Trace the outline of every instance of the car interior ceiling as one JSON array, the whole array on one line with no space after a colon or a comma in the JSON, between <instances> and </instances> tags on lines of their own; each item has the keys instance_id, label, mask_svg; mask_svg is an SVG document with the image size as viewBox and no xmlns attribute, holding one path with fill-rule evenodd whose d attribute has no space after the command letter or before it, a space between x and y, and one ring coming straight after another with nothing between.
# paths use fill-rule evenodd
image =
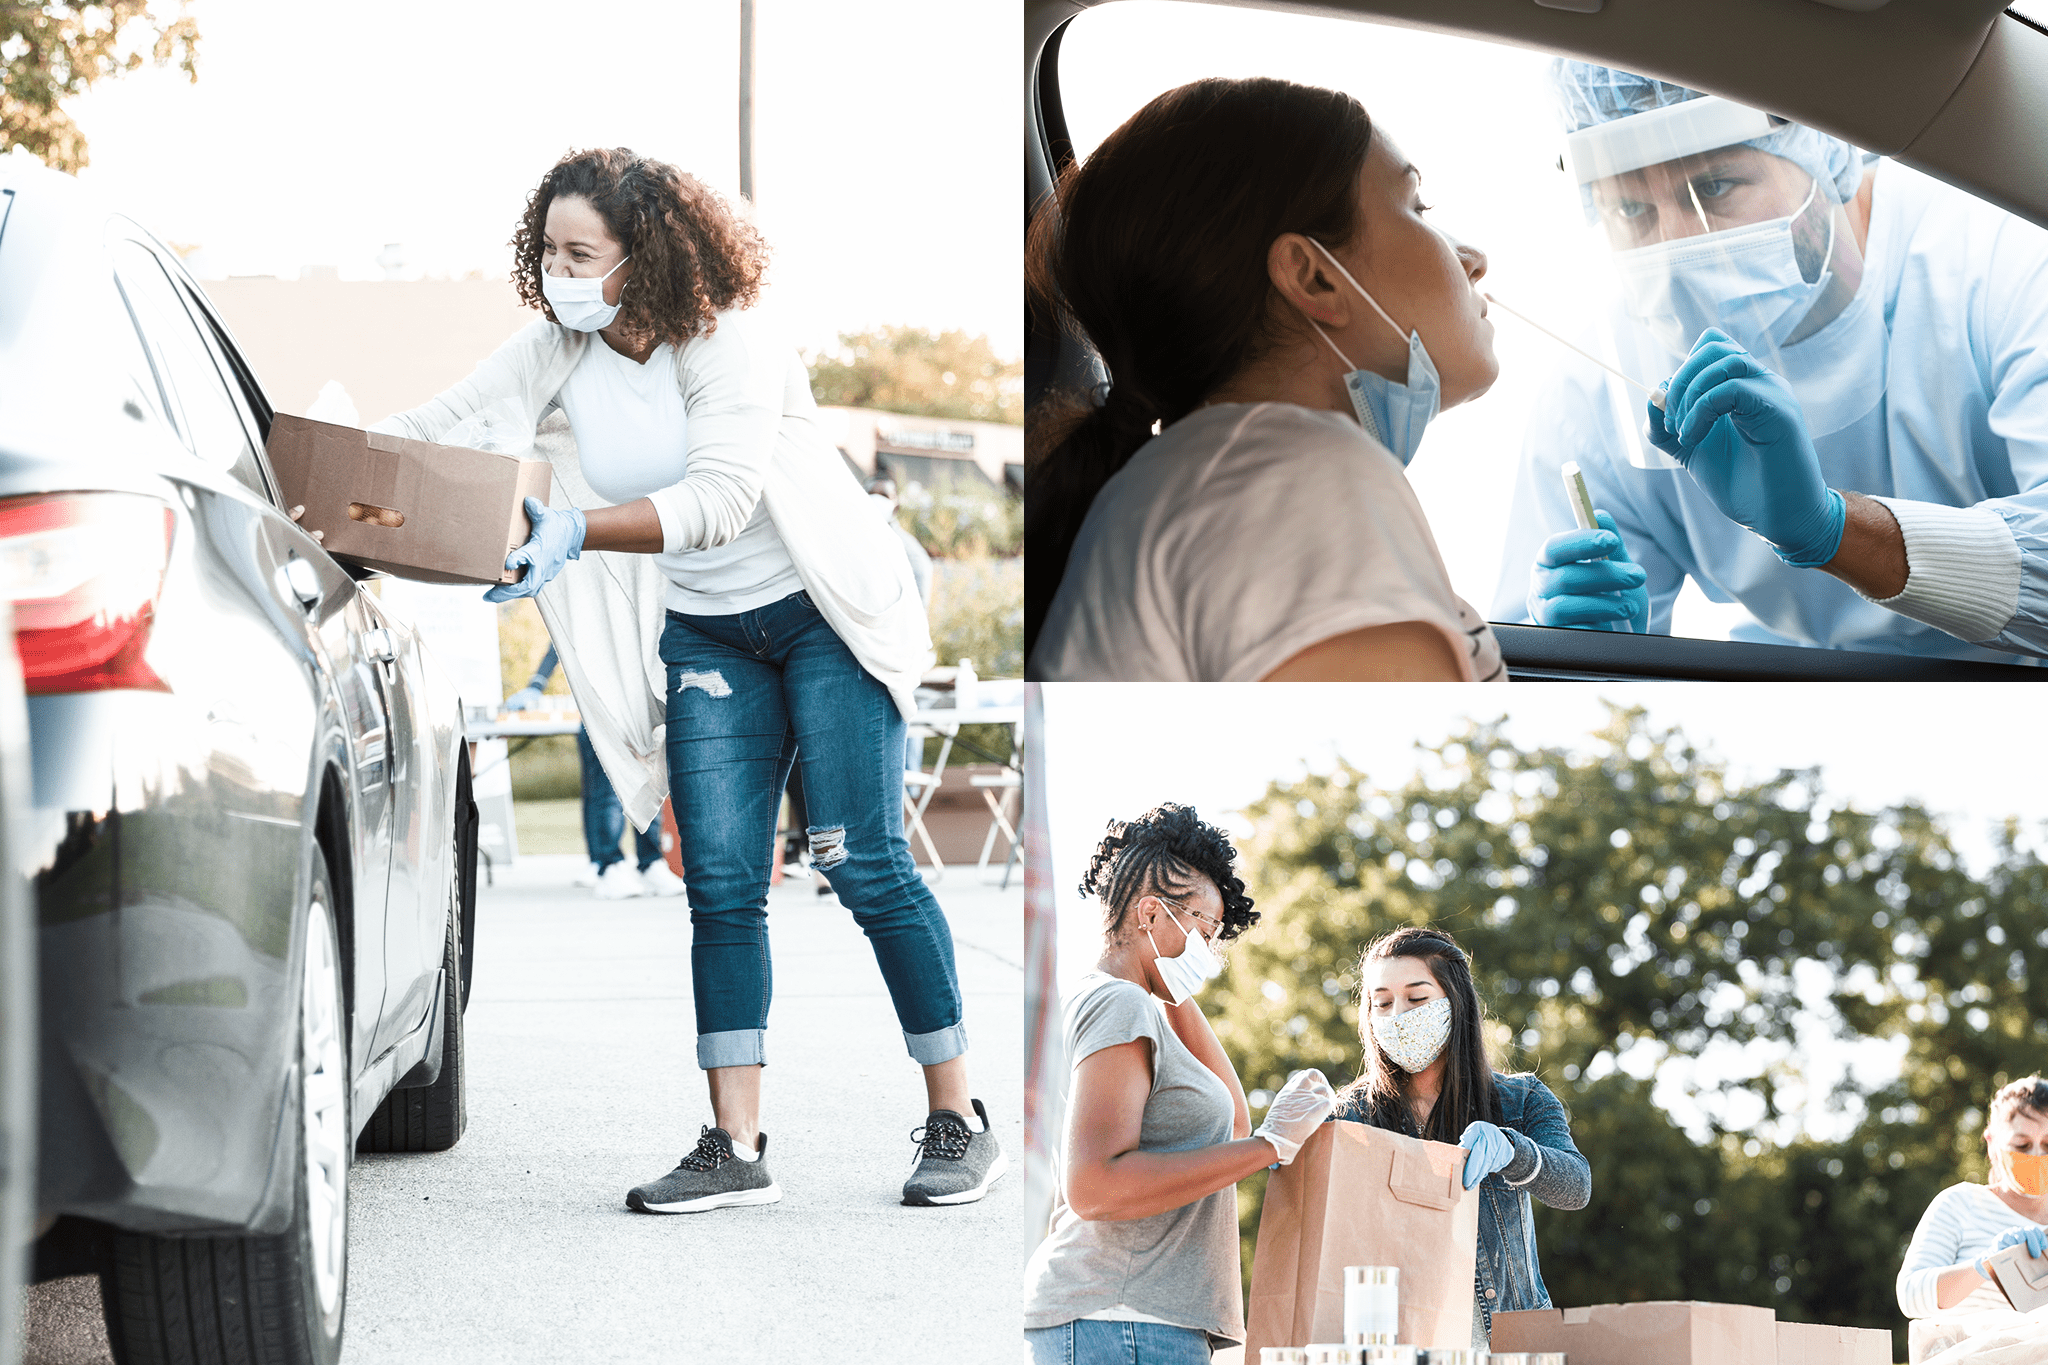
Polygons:
<instances>
[{"instance_id":1,"label":"car interior ceiling","mask_svg":"<svg viewBox=\"0 0 2048 1365\"><path fill-rule=\"evenodd\" d=\"M1709 24L1697 0L1626 0L1588 13L1552 7L1571 0L1187 0L1395 25L1521 46L1618 67L1722 95L1816 127L1936 177L2045 227L2048 221L2048 33L2005 12L2005 0L1714 0ZM1669 638L1659 639L1523 626L1498 628L1513 676L1525 678L1648 676L1751 677L2039 678L2038 668ZM1057 88L1057 55L1062 26L1108 0L1025 0L1026 222L1050 192L1057 169L1073 156ZM1086 389L1103 376L1095 356L1027 309L1026 404L1053 387Z\"/></svg>"}]
</instances>

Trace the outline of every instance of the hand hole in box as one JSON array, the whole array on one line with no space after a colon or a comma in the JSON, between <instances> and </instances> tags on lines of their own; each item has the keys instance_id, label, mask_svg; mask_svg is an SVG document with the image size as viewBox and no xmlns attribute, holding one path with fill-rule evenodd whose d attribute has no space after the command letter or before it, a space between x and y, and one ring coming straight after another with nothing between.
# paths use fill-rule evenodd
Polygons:
<instances>
[{"instance_id":1,"label":"hand hole in box","mask_svg":"<svg viewBox=\"0 0 2048 1365\"><path fill-rule=\"evenodd\" d=\"M401 527L404 523L404 515L396 510L359 503L350 503L348 509L348 515L353 520L393 528Z\"/></svg>"}]
</instances>

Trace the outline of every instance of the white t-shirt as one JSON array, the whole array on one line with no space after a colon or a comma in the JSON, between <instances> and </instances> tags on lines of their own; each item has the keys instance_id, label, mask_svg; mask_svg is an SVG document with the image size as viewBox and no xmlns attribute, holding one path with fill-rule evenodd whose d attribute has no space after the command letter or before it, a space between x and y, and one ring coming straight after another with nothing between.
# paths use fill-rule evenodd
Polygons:
<instances>
[{"instance_id":1,"label":"white t-shirt","mask_svg":"<svg viewBox=\"0 0 2048 1365\"><path fill-rule=\"evenodd\" d=\"M1104 487L1089 510L1030 660L1028 675L1041 680L1255 681L1313 644L1361 629L1413 620L1433 625L1451 642L1465 680L1506 680L1498 643L1483 618L1455 594L1419 504L1397 459L1346 415L1288 404L1218 404L1193 412L1144 445Z\"/></svg>"},{"instance_id":2,"label":"white t-shirt","mask_svg":"<svg viewBox=\"0 0 2048 1365\"><path fill-rule=\"evenodd\" d=\"M631 502L681 483L689 467L685 399L678 385L675 350L668 344L659 345L643 365L617 353L600 337L594 338L556 396L574 431L583 474L593 490L616 505ZM729 541L710 548L669 551L653 557L670 584L668 606L686 614L727 615L751 610L800 591L804 585L762 502L757 500L743 529Z\"/></svg>"}]
</instances>

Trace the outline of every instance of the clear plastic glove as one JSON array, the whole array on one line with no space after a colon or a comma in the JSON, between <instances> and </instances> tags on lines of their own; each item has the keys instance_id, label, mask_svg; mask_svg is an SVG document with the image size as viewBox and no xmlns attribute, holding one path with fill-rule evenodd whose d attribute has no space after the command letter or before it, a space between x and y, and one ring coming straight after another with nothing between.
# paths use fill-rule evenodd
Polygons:
<instances>
[{"instance_id":1,"label":"clear plastic glove","mask_svg":"<svg viewBox=\"0 0 2048 1365\"><path fill-rule=\"evenodd\" d=\"M1632 561L1612 516L1601 510L1595 514L1601 530L1567 530L1551 536L1544 543L1531 570L1531 584L1527 602L1531 619L1542 625L1648 632L1650 609L1645 570Z\"/></svg>"},{"instance_id":2,"label":"clear plastic glove","mask_svg":"<svg viewBox=\"0 0 2048 1365\"><path fill-rule=\"evenodd\" d=\"M1799 403L1787 384L1719 330L1708 327L1668 385L1663 407L1647 404L1650 442L1679 462L1725 515L1764 539L1787 564L1815 568L1831 560L1839 548L1846 520L1845 499L1827 485Z\"/></svg>"},{"instance_id":3,"label":"clear plastic glove","mask_svg":"<svg viewBox=\"0 0 2048 1365\"><path fill-rule=\"evenodd\" d=\"M1488 1175L1503 1169L1514 1160L1515 1150L1512 1142L1501 1128L1491 1122L1477 1121L1468 1124L1459 1141L1459 1146L1468 1151L1462 1174L1464 1188L1471 1189Z\"/></svg>"},{"instance_id":4,"label":"clear plastic glove","mask_svg":"<svg viewBox=\"0 0 2048 1365\"><path fill-rule=\"evenodd\" d=\"M493 586L484 595L484 600L495 603L534 596L561 571L568 559L579 558L587 530L584 514L576 509L551 509L530 495L523 504L533 528L529 540L506 556L505 567L509 570L525 564L528 570L518 582Z\"/></svg>"},{"instance_id":5,"label":"clear plastic glove","mask_svg":"<svg viewBox=\"0 0 2048 1365\"><path fill-rule=\"evenodd\" d=\"M501 708L502 712L522 712L535 710L539 708L543 694L539 688L529 686L505 699Z\"/></svg>"},{"instance_id":6,"label":"clear plastic glove","mask_svg":"<svg viewBox=\"0 0 2048 1365\"><path fill-rule=\"evenodd\" d=\"M1302 1145L1334 1111L1336 1098L1327 1080L1318 1069L1307 1069L1293 1073L1267 1109L1265 1118L1252 1135L1266 1140L1272 1145L1282 1165L1290 1163Z\"/></svg>"}]
</instances>

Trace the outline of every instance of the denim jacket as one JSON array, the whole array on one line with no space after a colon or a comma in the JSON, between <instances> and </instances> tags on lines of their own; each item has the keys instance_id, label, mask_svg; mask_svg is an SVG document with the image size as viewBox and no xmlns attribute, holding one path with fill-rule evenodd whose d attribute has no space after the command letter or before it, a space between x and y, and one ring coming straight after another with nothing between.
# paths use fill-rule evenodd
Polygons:
<instances>
[{"instance_id":1,"label":"denim jacket","mask_svg":"<svg viewBox=\"0 0 2048 1365\"><path fill-rule=\"evenodd\" d=\"M1508 1166L1482 1179L1477 1252L1477 1307L1489 1335L1493 1313L1550 1307L1551 1301L1540 1272L1533 1230L1531 1195L1553 1208L1572 1211L1585 1207L1591 1195L1590 1165L1573 1143L1563 1105L1536 1076L1494 1074L1502 1114L1501 1125L1516 1151ZM1354 1098L1338 1108L1335 1118L1357 1122L1369 1122L1361 1105ZM1407 1135L1416 1135L1410 1121Z\"/></svg>"}]
</instances>

